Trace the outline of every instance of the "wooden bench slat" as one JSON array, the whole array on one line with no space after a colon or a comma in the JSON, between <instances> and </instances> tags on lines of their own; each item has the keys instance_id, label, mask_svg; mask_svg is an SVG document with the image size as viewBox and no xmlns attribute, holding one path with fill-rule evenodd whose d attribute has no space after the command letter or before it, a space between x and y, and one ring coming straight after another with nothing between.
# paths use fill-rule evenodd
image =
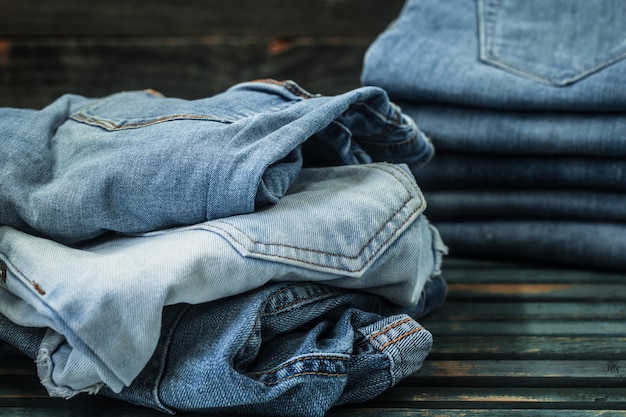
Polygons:
<instances>
[{"instance_id":1,"label":"wooden bench slat","mask_svg":"<svg viewBox=\"0 0 626 417\"><path fill-rule=\"evenodd\" d=\"M478 377L503 377L546 378L567 378L583 380L589 378L613 379L626 385L626 360L484 360L431 360L425 362L422 368L413 378L429 376L463 378Z\"/></svg>"},{"instance_id":2,"label":"wooden bench slat","mask_svg":"<svg viewBox=\"0 0 626 417\"><path fill-rule=\"evenodd\" d=\"M460 321L467 322L475 320L492 320L496 321L509 320L519 321L538 320L559 320L563 319L572 320L626 320L626 302L587 302L583 301L565 302L539 302L529 301L515 307L511 302L483 302L448 300L443 308L427 321L431 323L435 321Z\"/></svg>"},{"instance_id":3,"label":"wooden bench slat","mask_svg":"<svg viewBox=\"0 0 626 417\"><path fill-rule=\"evenodd\" d=\"M108 406L98 407L92 404L81 407L73 405L68 411L68 404L64 399L59 401L51 402L44 406L38 407L29 406L29 404L15 405L0 407L0 414L4 417L53 417L57 416L62 417L156 417L163 417L167 415L162 412L155 410L136 407L123 407L119 406L115 407Z\"/></svg>"},{"instance_id":4,"label":"wooden bench slat","mask_svg":"<svg viewBox=\"0 0 626 417\"><path fill-rule=\"evenodd\" d=\"M491 261L457 258L446 258L443 272L447 281L451 283L459 282L464 283L526 283L588 283L592 284L609 283L626 283L626 274L614 271L556 266L547 267L541 264Z\"/></svg>"},{"instance_id":5,"label":"wooden bench slat","mask_svg":"<svg viewBox=\"0 0 626 417\"><path fill-rule=\"evenodd\" d=\"M572 280L523 282L524 270L485 266L478 268L474 265L464 270L464 279L451 283L451 299L438 311L419 321L434 334L433 350L420 371L400 382L398 386L379 397L363 404L334 408L328 416L474 416L478 417L523 416L533 417L547 415L559 417L626 416L626 361L623 354L626 340L626 325L623 319L626 304L621 295L615 296L615 302L600 301L614 291L622 291L625 278L614 275L596 284L585 273ZM101 397L80 396L69 401L47 398L35 374L32 360L22 360L0 369L0 412L9 411L21 416L36 416L70 412L75 416L92 415L92 409L98 409L101 415L144 416L163 415L156 411L135 407ZM543 276L549 277L550 268L545 268ZM510 281L510 271L518 271Z\"/></svg>"},{"instance_id":6,"label":"wooden bench slat","mask_svg":"<svg viewBox=\"0 0 626 417\"><path fill-rule=\"evenodd\" d=\"M364 34L373 36L381 32L387 23L397 16L404 0L388 0L383 5L375 0L310 0L306 1L268 0L261 2L253 0L231 0L227 2L212 0L197 1L191 0L178 1L154 0L148 6L142 0L109 0L105 2L86 2L78 0L57 0L53 1L22 0L18 1L5 1L0 3L0 36L118 36L122 35L145 36L168 35L245 34L256 36L275 34L283 36L315 35L335 35L356 36Z\"/></svg>"},{"instance_id":7,"label":"wooden bench slat","mask_svg":"<svg viewBox=\"0 0 626 417\"><path fill-rule=\"evenodd\" d=\"M329 417L432 417L501 417L505 416L516 417L620 417L626 416L626 411L622 410L600 409L550 409L547 411L544 409L529 409L525 408L513 409L491 408L493 409L477 408L455 408L435 410L421 409L415 407L387 408L347 408L331 410Z\"/></svg>"},{"instance_id":8,"label":"wooden bench slat","mask_svg":"<svg viewBox=\"0 0 626 417\"><path fill-rule=\"evenodd\" d=\"M619 388L601 388L591 387L583 390L575 388L556 388L552 389L540 388L523 388L495 387L489 390L472 387L434 387L420 388L401 386L380 396L371 402L372 405L379 403L405 403L409 402L420 403L431 403L427 408L441 407L433 403L493 402L516 403L546 403L548 407L554 403L568 403L571 408L580 407L584 402L586 407L595 407L599 402L604 407L621 407L626 408L626 390Z\"/></svg>"},{"instance_id":9,"label":"wooden bench slat","mask_svg":"<svg viewBox=\"0 0 626 417\"><path fill-rule=\"evenodd\" d=\"M593 284L545 283L541 284L529 283L472 283L449 283L449 298L453 300L468 299L484 301L495 300L556 300L569 301L573 300L580 301L626 301L626 282L617 284L609 284L601 283Z\"/></svg>"},{"instance_id":10,"label":"wooden bench slat","mask_svg":"<svg viewBox=\"0 0 626 417\"><path fill-rule=\"evenodd\" d=\"M441 335L435 332L433 348L429 358L472 358L525 359L532 358L553 359L557 358L566 359L623 359L626 343L626 336L620 336L601 337L595 336L540 336L527 334L518 336L504 335L491 335L487 337L482 335Z\"/></svg>"},{"instance_id":11,"label":"wooden bench slat","mask_svg":"<svg viewBox=\"0 0 626 417\"><path fill-rule=\"evenodd\" d=\"M480 335L484 336L493 335L523 335L527 334L561 336L609 336L622 337L626 332L626 322L620 321L585 321L581 320L569 321L519 321L515 322L480 320L474 320L461 323L455 322L422 321L422 324L434 334L439 336L454 335Z\"/></svg>"},{"instance_id":12,"label":"wooden bench slat","mask_svg":"<svg viewBox=\"0 0 626 417\"><path fill-rule=\"evenodd\" d=\"M292 79L311 92L332 95L342 93L359 86L360 68L369 41L363 39L343 41L339 39L303 40L282 44L278 48L273 38L242 38L212 38L168 39L59 40L41 41L20 40L5 44L4 59L0 59L0 106L41 108L67 92L92 97L102 97L116 92L152 88L168 96L191 99L202 98L217 94L238 83L261 78Z\"/></svg>"}]
</instances>

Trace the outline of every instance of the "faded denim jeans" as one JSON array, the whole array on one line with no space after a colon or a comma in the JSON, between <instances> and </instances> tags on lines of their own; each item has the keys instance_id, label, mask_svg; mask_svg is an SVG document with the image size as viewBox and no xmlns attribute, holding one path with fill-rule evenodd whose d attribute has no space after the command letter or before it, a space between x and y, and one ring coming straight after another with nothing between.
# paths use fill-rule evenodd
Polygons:
<instances>
[{"instance_id":1,"label":"faded denim jeans","mask_svg":"<svg viewBox=\"0 0 626 417\"><path fill-rule=\"evenodd\" d=\"M311 283L285 283L268 285L235 297L198 305L178 304L164 308L159 342L146 366L130 386L116 393L106 387L100 390L101 394L168 412L178 411L278 416L323 416L331 406L368 400L420 369L432 346L432 335L415 320L438 307L445 296L445 283L436 276L425 285L419 304L403 308L387 302L378 296L356 291L346 291ZM0 335L32 358L38 357L44 333L42 329L22 327L0 316ZM61 353L51 351L49 361Z\"/></svg>"},{"instance_id":2,"label":"faded denim jeans","mask_svg":"<svg viewBox=\"0 0 626 417\"><path fill-rule=\"evenodd\" d=\"M626 243L623 203L625 190L626 72L626 38L622 23L626 20L626 3L619 0L582 1L578 0L514 1L510 0L408 1L398 18L376 40L367 52L362 77L363 84L382 87L433 141L438 153L425 168L413 171L430 204L427 212L449 246L451 254L553 261L584 266L626 269L626 261L618 252Z\"/></svg>"},{"instance_id":3,"label":"faded denim jeans","mask_svg":"<svg viewBox=\"0 0 626 417\"><path fill-rule=\"evenodd\" d=\"M239 84L216 96L192 101L164 97L152 90L121 93L99 99L90 99L73 95L64 96L42 110L0 109L0 156L0 223L33 234L71 244L97 237L108 232L139 233L192 224L233 215L248 213L280 199L304 167L347 165L377 162L404 163L415 169L431 158L434 148L409 117L403 115L380 88L365 87L332 97L312 95L293 82L266 80Z\"/></svg>"},{"instance_id":4,"label":"faded denim jeans","mask_svg":"<svg viewBox=\"0 0 626 417\"><path fill-rule=\"evenodd\" d=\"M133 235L109 235L71 247L49 239L30 235L7 226L0 227L0 267L3 278L0 288L0 313L19 326L49 329L42 341L38 356L41 363L42 381L52 395L70 397L80 392L96 392L105 386L117 393L131 384L148 363L158 344L164 307L180 304L200 304L238 295L272 282L322 283L332 287L364 291L386 299L393 304L411 309L429 302L421 297L426 285L441 274L441 259L447 248L423 214L426 204L418 187L407 166L377 163L371 164L321 168L304 168L279 202L251 213L217 219L193 225Z\"/></svg>"}]
</instances>

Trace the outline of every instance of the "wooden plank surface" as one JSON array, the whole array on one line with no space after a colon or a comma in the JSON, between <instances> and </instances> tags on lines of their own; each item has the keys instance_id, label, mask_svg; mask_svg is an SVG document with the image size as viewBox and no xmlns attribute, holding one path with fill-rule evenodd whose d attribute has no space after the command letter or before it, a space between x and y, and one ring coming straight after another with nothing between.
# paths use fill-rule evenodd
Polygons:
<instances>
[{"instance_id":1,"label":"wooden plank surface","mask_svg":"<svg viewBox=\"0 0 626 417\"><path fill-rule=\"evenodd\" d=\"M6 46L4 65L0 64L0 106L11 107L41 108L67 92L92 97L102 97L116 92L152 88L168 96L193 99L211 96L221 92L237 83L261 78L292 79L311 92L330 95L344 92L359 86L360 66L369 41L362 39L298 39L283 41L270 38L250 39L208 37L198 38L113 39L39 40L15 40Z\"/></svg>"},{"instance_id":2,"label":"wooden plank surface","mask_svg":"<svg viewBox=\"0 0 626 417\"><path fill-rule=\"evenodd\" d=\"M568 269L546 266L448 259L444 264L444 275L452 281L451 298L440 310L420 321L433 333L434 346L422 369L377 398L365 403L333 408L328 416L407 416L525 417L550 416L563 417L626 416L626 335L623 318L626 304L619 294L617 301L605 302L606 288L611 287L618 291L626 280L626 275L606 272ZM38 382L32 362L28 360L14 360L0 365L0 416L48 416L52 415L93 416L158 416L162 413L99 397L80 396L68 401L49 398ZM586 286L588 297L574 297L558 285ZM544 297L545 286L556 286L560 289L550 297ZM492 285L489 295L485 300L485 285ZM521 291L524 296L510 297L516 291ZM467 291L477 294L479 301L468 295Z\"/></svg>"},{"instance_id":3,"label":"wooden plank surface","mask_svg":"<svg viewBox=\"0 0 626 417\"><path fill-rule=\"evenodd\" d=\"M338 94L358 87L364 54L371 42L399 13L403 0L393 0L383 3L372 0L275 0L260 2L253 0L217 1L213 0L153 1L149 5L138 0L86 1L0 0L0 107L42 108L63 94L70 93L99 97L121 91L151 88L170 96L191 99L214 95L239 82L262 78L291 79L313 92L329 95Z\"/></svg>"},{"instance_id":4,"label":"wooden plank surface","mask_svg":"<svg viewBox=\"0 0 626 417\"><path fill-rule=\"evenodd\" d=\"M227 1L209 0L154 0L148 3L142 0L110 0L106 1L72 0L21 0L17 1L1 0L0 5L0 37L37 36L166 36L219 34L223 35L278 36L329 36L372 36L383 30L387 23L397 16L404 0L387 0L383 2L376 0L231 0Z\"/></svg>"}]
</instances>

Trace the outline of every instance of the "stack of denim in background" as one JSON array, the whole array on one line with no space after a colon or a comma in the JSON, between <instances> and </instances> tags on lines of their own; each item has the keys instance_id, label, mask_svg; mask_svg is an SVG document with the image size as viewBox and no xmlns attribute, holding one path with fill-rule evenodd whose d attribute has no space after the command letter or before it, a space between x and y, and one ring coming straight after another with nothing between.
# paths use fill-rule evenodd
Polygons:
<instances>
[{"instance_id":1,"label":"stack of denim in background","mask_svg":"<svg viewBox=\"0 0 626 417\"><path fill-rule=\"evenodd\" d=\"M382 87L433 141L438 153L431 163L415 174L429 204L427 214L440 231L452 254L552 261L584 266L626 269L626 37L626 2L619 0L555 0L541 1L463 0L455 1L409 0L397 20L382 33L367 52L361 83Z\"/></svg>"},{"instance_id":2,"label":"stack of denim in background","mask_svg":"<svg viewBox=\"0 0 626 417\"><path fill-rule=\"evenodd\" d=\"M1 109L0 226L0 339L36 360L41 381L51 395L68 398L82 392L99 393L170 412L191 411L275 415L323 415L332 405L362 401L377 395L420 368L432 345L432 335L415 320L441 305L447 292L439 267L446 247L424 215L425 201L411 173L433 157L432 144L379 88L365 87L329 98L310 94L292 82L267 80L236 85L222 94L196 101L166 98L153 91L127 92L96 100L68 94L42 110Z\"/></svg>"}]
</instances>

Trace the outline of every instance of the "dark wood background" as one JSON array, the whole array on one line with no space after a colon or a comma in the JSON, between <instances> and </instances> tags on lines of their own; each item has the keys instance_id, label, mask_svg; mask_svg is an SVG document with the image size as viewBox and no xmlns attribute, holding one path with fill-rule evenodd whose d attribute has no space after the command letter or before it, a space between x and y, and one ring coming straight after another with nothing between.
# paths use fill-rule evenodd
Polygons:
<instances>
[{"instance_id":1,"label":"dark wood background","mask_svg":"<svg viewBox=\"0 0 626 417\"><path fill-rule=\"evenodd\" d=\"M404 0L227 0L168 0L110 0L97 2L88 0L0 0L0 107L20 107L41 108L64 93L74 93L97 98L117 91L152 88L166 95L187 98L198 98L215 94L239 82L262 78L292 79L311 92L326 94L336 94L358 86L363 56L369 44L399 13Z\"/></svg>"}]
</instances>

